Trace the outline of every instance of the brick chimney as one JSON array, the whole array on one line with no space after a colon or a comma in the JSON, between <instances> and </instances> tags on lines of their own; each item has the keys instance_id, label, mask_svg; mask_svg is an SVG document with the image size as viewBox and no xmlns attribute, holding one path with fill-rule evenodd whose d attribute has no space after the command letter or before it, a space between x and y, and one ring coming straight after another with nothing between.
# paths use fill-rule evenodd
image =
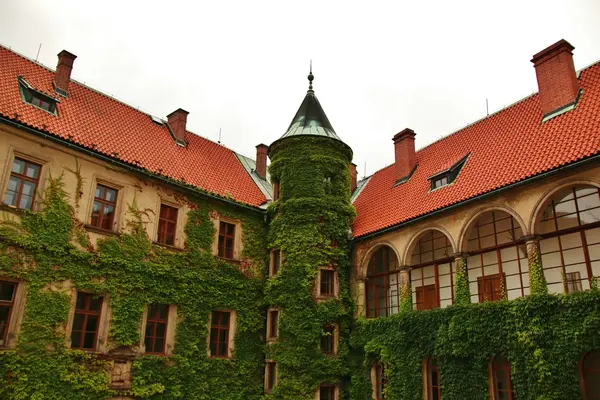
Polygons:
<instances>
[{"instance_id":1,"label":"brick chimney","mask_svg":"<svg viewBox=\"0 0 600 400\"><path fill-rule=\"evenodd\" d=\"M175 139L177 143L181 145L185 145L185 137L187 117L189 113L183 109L179 108L167 116L168 122L171 132Z\"/></svg>"},{"instance_id":2,"label":"brick chimney","mask_svg":"<svg viewBox=\"0 0 600 400\"><path fill-rule=\"evenodd\" d=\"M57 65L53 83L54 88L57 93L63 96L67 96L70 79L71 74L74 62L77 56L63 49L58 55L58 63Z\"/></svg>"},{"instance_id":3,"label":"brick chimney","mask_svg":"<svg viewBox=\"0 0 600 400\"><path fill-rule=\"evenodd\" d=\"M266 178L267 164L267 156L268 146L264 144L260 144L256 146L256 171L261 178Z\"/></svg>"},{"instance_id":4,"label":"brick chimney","mask_svg":"<svg viewBox=\"0 0 600 400\"><path fill-rule=\"evenodd\" d=\"M413 170L416 164L415 141L415 134L413 130L406 128L394 136L393 139L395 150L395 170L396 182L408 177Z\"/></svg>"},{"instance_id":5,"label":"brick chimney","mask_svg":"<svg viewBox=\"0 0 600 400\"><path fill-rule=\"evenodd\" d=\"M349 166L350 176L350 182L351 186L350 188L350 192L353 193L357 186L357 165L353 163L352 162Z\"/></svg>"},{"instance_id":6,"label":"brick chimney","mask_svg":"<svg viewBox=\"0 0 600 400\"><path fill-rule=\"evenodd\" d=\"M575 71L572 54L574 47L569 43L563 39L534 55L531 61L534 65L538 82L540 103L544 116L563 107L574 103L579 93L580 88Z\"/></svg>"}]
</instances>

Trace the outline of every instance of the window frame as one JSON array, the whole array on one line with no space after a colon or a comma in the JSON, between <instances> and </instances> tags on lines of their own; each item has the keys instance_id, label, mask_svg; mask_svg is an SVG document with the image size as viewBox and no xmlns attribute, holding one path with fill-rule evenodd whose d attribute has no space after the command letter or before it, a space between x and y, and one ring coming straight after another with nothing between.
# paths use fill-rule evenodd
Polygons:
<instances>
[{"instance_id":1,"label":"window frame","mask_svg":"<svg viewBox=\"0 0 600 400\"><path fill-rule=\"evenodd\" d=\"M11 277L0 275L0 282L14 283L15 287L13 294L12 304L7 321L6 328L4 335L4 341L2 345L0 345L0 349L4 350L13 348L17 345L22 320L24 316L27 293L27 283L23 281L20 281Z\"/></svg>"},{"instance_id":2,"label":"window frame","mask_svg":"<svg viewBox=\"0 0 600 400\"><path fill-rule=\"evenodd\" d=\"M385 371L386 367L384 363L378 361L373 364L372 369L371 376L372 384L373 400L382 400L386 399L385 394L387 383L387 377Z\"/></svg>"},{"instance_id":3,"label":"window frame","mask_svg":"<svg viewBox=\"0 0 600 400\"><path fill-rule=\"evenodd\" d=\"M323 324L322 331L320 341L320 348L323 354L327 356L333 356L337 355L339 336L339 326L336 324ZM324 341L330 342L329 348L327 349L324 348Z\"/></svg>"},{"instance_id":4,"label":"window frame","mask_svg":"<svg viewBox=\"0 0 600 400\"><path fill-rule=\"evenodd\" d=\"M73 320L69 334L70 341L69 344L69 348L79 350L93 352L97 351L98 347L98 341L100 334L102 318L105 301L105 295L76 290L75 292ZM85 335L91 331L87 331L87 322L89 316L96 316L97 318L92 348L83 347L85 342ZM99 306L97 311L89 310L90 300L95 296L100 298ZM83 330L75 330L74 328L75 320L78 314L85 316L82 323ZM85 309L77 309L77 301L80 294L85 296ZM80 340L80 347L73 347L73 337L75 332L79 332Z\"/></svg>"},{"instance_id":5,"label":"window frame","mask_svg":"<svg viewBox=\"0 0 600 400\"><path fill-rule=\"evenodd\" d=\"M321 389L325 389L332 390L333 392L333 400L338 400L339 396L339 385L337 384L327 383L323 383L318 386L315 396L315 400L324 400L321 396Z\"/></svg>"},{"instance_id":6,"label":"window frame","mask_svg":"<svg viewBox=\"0 0 600 400\"><path fill-rule=\"evenodd\" d=\"M174 206L165 202L161 201L159 208L156 243L167 246L175 247L177 242L177 232L179 213L179 207ZM174 219L170 219L162 217L162 213L163 207L170 212L173 210L175 211L175 215ZM168 234L169 224L173 224L173 230L172 243L168 243Z\"/></svg>"},{"instance_id":7,"label":"window frame","mask_svg":"<svg viewBox=\"0 0 600 400\"><path fill-rule=\"evenodd\" d=\"M499 398L498 393L500 392L508 394L508 400L515 400L514 390L511 377L511 365L509 360L501 354L498 354L490 358L490 365L489 365L491 377L490 378L492 385L490 393L493 400L498 400ZM504 374L507 379L508 385L508 389L499 389L498 386L497 374L499 372ZM496 364L499 360L501 363Z\"/></svg>"},{"instance_id":8,"label":"window frame","mask_svg":"<svg viewBox=\"0 0 600 400\"><path fill-rule=\"evenodd\" d=\"M283 256L282 251L279 249L272 249L270 253L269 273L269 277L271 278L277 275L282 266Z\"/></svg>"},{"instance_id":9,"label":"window frame","mask_svg":"<svg viewBox=\"0 0 600 400\"><path fill-rule=\"evenodd\" d=\"M219 223L218 237L217 252L218 257L231 260L235 259L236 233L237 227L235 223L227 222L229 221L220 220ZM233 228L233 232L229 234L228 230L229 226ZM227 245L227 240L231 240L231 245L229 248ZM227 251L228 247L230 250L230 255ZM226 228L224 232L222 232L222 228ZM221 238L224 240L221 243ZM220 244L223 243L223 245Z\"/></svg>"},{"instance_id":10,"label":"window frame","mask_svg":"<svg viewBox=\"0 0 600 400\"><path fill-rule=\"evenodd\" d=\"M90 226L94 227L94 228L103 230L114 231L114 226L117 219L118 202L120 198L119 193L119 189L115 187L107 185L102 182L96 182L93 193L92 206L90 221ZM115 193L114 203L107 200L96 197L96 192L99 186L103 188L106 197L106 189L113 190ZM102 226L102 221L104 218L104 206L107 205L113 206L113 213L109 220L109 224L110 228L106 228ZM97 219L97 223L94 225L94 206L96 202L100 203L102 205L101 210L102 211Z\"/></svg>"},{"instance_id":11,"label":"window frame","mask_svg":"<svg viewBox=\"0 0 600 400\"><path fill-rule=\"evenodd\" d=\"M6 180L6 185L3 194L3 203L16 209L22 210L35 211L36 207L35 204L37 193L41 186L40 184L43 172L44 164L36 160L35 161L28 157L25 157L19 154L14 154L8 168L8 176ZM25 163L25 173L29 164L38 167L38 175L35 179L19 173L13 172L14 163L18 160ZM31 201L31 208L21 208L19 205L23 194L22 190L25 182L33 183L34 185L33 193ZM17 195L15 205L8 204L6 201L6 197L9 190L10 181L13 176L20 180L19 190L14 192Z\"/></svg>"},{"instance_id":12,"label":"window frame","mask_svg":"<svg viewBox=\"0 0 600 400\"><path fill-rule=\"evenodd\" d=\"M434 400L434 391L437 392L437 400L442 400L442 388L441 381L440 368L435 357L428 357L426 361L426 367L425 365L426 375L426 380L427 400ZM437 381L437 385L434 384L432 377L435 373Z\"/></svg>"},{"instance_id":13,"label":"window frame","mask_svg":"<svg viewBox=\"0 0 600 400\"><path fill-rule=\"evenodd\" d=\"M0 324L0 327L4 326L4 333L0 339L1 341L0 348L7 348L8 346L9 333L10 333L12 325L13 314L15 309L15 303L17 299L18 284L19 283L11 280L0 279L0 285L5 284L9 284L13 286L12 296L10 301L2 300L0 298L0 307L8 307L9 309L5 325Z\"/></svg>"},{"instance_id":14,"label":"window frame","mask_svg":"<svg viewBox=\"0 0 600 400\"><path fill-rule=\"evenodd\" d=\"M471 153L469 153L466 155L448 169L439 172L433 175L428 178L430 182L430 192L432 192L452 184L455 182L467 161Z\"/></svg>"},{"instance_id":15,"label":"window frame","mask_svg":"<svg viewBox=\"0 0 600 400\"><path fill-rule=\"evenodd\" d=\"M21 96L21 100L25 103L50 114L54 116L58 116L58 104L61 101L57 98L52 97L34 88L20 75L17 79ZM48 109L43 108L40 103L39 105L32 102L34 98L41 102L47 103L49 105Z\"/></svg>"},{"instance_id":16,"label":"window frame","mask_svg":"<svg viewBox=\"0 0 600 400\"><path fill-rule=\"evenodd\" d=\"M267 337L267 341L270 342L276 341L279 337L279 320L281 313L280 308L269 308L267 312L267 325L266 329Z\"/></svg>"},{"instance_id":17,"label":"window frame","mask_svg":"<svg viewBox=\"0 0 600 400\"><path fill-rule=\"evenodd\" d=\"M365 296L366 314L367 318L374 318L382 316L389 316L399 312L400 298L400 268L397 255L391 247L384 245L375 250L370 257L367 269L367 274L365 282ZM384 268L384 272L377 272L377 258L380 252L382 264ZM390 288L394 288L390 284L392 276L395 276L395 295L390 295ZM379 296L384 293L385 309L380 308L378 303L383 299ZM373 298L371 303L369 297L369 293L373 293ZM391 298L395 298L396 304L392 304ZM383 285L377 283L379 280L383 280ZM373 302L373 307L370 306Z\"/></svg>"},{"instance_id":18,"label":"window frame","mask_svg":"<svg viewBox=\"0 0 600 400\"><path fill-rule=\"evenodd\" d=\"M168 333L169 331L169 317L171 307L169 304L159 303L152 303L147 305L146 310L146 320L144 332L144 346L146 354L161 355L166 355ZM155 351L154 346L156 343L156 339L159 338L156 334L157 328L159 324L164 324L164 330L163 345L161 351ZM166 307L166 315L164 319L151 315L151 306L162 306ZM153 335L147 335L147 332L149 324L153 324ZM151 350L149 350L148 339L151 339L152 343Z\"/></svg>"},{"instance_id":19,"label":"window frame","mask_svg":"<svg viewBox=\"0 0 600 400\"><path fill-rule=\"evenodd\" d=\"M280 192L280 180L273 180L272 182L273 196L272 200L275 201L279 200L280 198L281 193Z\"/></svg>"},{"instance_id":20,"label":"window frame","mask_svg":"<svg viewBox=\"0 0 600 400\"><path fill-rule=\"evenodd\" d=\"M265 360L265 369L264 392L266 394L272 394L274 389L277 384L277 363L272 360Z\"/></svg>"},{"instance_id":21,"label":"window frame","mask_svg":"<svg viewBox=\"0 0 600 400\"><path fill-rule=\"evenodd\" d=\"M337 269L332 265L327 266L323 266L318 268L317 275L314 284L313 292L313 296L316 301L321 301L335 299L339 298L339 278ZM325 271L332 276L332 280L323 282L323 272ZM323 288L323 285L329 285L332 289L331 293L324 293L320 290Z\"/></svg>"},{"instance_id":22,"label":"window frame","mask_svg":"<svg viewBox=\"0 0 600 400\"><path fill-rule=\"evenodd\" d=\"M588 375L588 371L596 375L596 379L600 379L600 365L594 368L591 368L586 371L586 364L585 366L586 358L595 353L600 353L600 351L600 350L593 350L583 354L580 358L579 367L579 371L580 390L583 400L594 400L588 394L588 389L587 382L590 380ZM600 358L600 354L596 355Z\"/></svg>"},{"instance_id":23,"label":"window frame","mask_svg":"<svg viewBox=\"0 0 600 400\"><path fill-rule=\"evenodd\" d=\"M207 352L209 358L222 359L229 359L233 358L235 332L237 315L234 310L220 309L211 310L209 317L209 326L207 338ZM211 343L217 343L217 350L220 343L220 340L214 341L212 339L212 331L213 327L216 327L218 331L217 335L217 339L221 330L225 330L224 326L219 325L215 326L214 323L214 313L229 313L229 318L227 328L227 344L226 349L227 353L225 355L219 354L215 356L212 352Z\"/></svg>"}]
</instances>

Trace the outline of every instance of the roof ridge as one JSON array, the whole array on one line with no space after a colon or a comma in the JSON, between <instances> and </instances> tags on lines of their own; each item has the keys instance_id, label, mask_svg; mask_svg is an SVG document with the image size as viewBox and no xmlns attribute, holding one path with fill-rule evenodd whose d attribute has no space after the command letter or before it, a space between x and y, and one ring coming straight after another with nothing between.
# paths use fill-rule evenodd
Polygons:
<instances>
[{"instance_id":1,"label":"roof ridge","mask_svg":"<svg viewBox=\"0 0 600 400\"><path fill-rule=\"evenodd\" d=\"M101 90L97 89L70 77L70 81L84 88L102 96L108 99L116 102L144 115L157 117L166 122L165 118L151 112L120 99ZM34 64L47 70L48 72L55 73L56 69L51 68L40 62L36 61L6 45L0 42L0 47L4 48L8 51ZM207 137L199 134L186 128L186 132L217 145L222 147L235 153L235 150L226 146Z\"/></svg>"}]
</instances>

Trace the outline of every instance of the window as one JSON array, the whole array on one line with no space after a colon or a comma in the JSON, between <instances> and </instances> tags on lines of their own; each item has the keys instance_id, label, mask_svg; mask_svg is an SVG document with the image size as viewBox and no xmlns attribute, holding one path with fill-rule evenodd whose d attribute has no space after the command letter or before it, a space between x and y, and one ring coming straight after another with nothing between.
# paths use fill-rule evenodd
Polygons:
<instances>
[{"instance_id":1,"label":"window","mask_svg":"<svg viewBox=\"0 0 600 400\"><path fill-rule=\"evenodd\" d=\"M366 286L367 308L367 317L387 316L399 312L399 273L397 257L392 249L386 246L382 246L372 255L368 266Z\"/></svg>"},{"instance_id":2,"label":"window","mask_svg":"<svg viewBox=\"0 0 600 400\"><path fill-rule=\"evenodd\" d=\"M335 280L335 271L327 269L320 269L320 294L323 296L334 296L335 294L334 290Z\"/></svg>"},{"instance_id":3,"label":"window","mask_svg":"<svg viewBox=\"0 0 600 400\"><path fill-rule=\"evenodd\" d=\"M15 157L13 163L11 172L5 197L5 203L11 206L17 207L22 209L31 210L33 206L36 192L39 181L41 166L23 159Z\"/></svg>"},{"instance_id":4,"label":"window","mask_svg":"<svg viewBox=\"0 0 600 400\"><path fill-rule=\"evenodd\" d=\"M108 230L112 230L116 206L117 190L103 185L97 184L96 187L92 213L91 225Z\"/></svg>"},{"instance_id":5,"label":"window","mask_svg":"<svg viewBox=\"0 0 600 400\"><path fill-rule=\"evenodd\" d=\"M526 249L521 227L514 217L503 211L496 210L483 213L472 225L469 229L466 236L468 253L467 262L467 269L470 285L472 303L484 298L491 301L505 299L511 300L529 294L529 267Z\"/></svg>"},{"instance_id":6,"label":"window","mask_svg":"<svg viewBox=\"0 0 600 400\"><path fill-rule=\"evenodd\" d=\"M385 394L385 389L387 385L387 378L385 372L385 367L382 363L378 363L374 365L374 380L375 378L374 386L375 398L378 400L382 400L386 399Z\"/></svg>"},{"instance_id":7,"label":"window","mask_svg":"<svg viewBox=\"0 0 600 400\"><path fill-rule=\"evenodd\" d=\"M268 313L267 330L267 338L271 340L277 338L279 333L278 318L279 320L279 311L275 309L270 309Z\"/></svg>"},{"instance_id":8,"label":"window","mask_svg":"<svg viewBox=\"0 0 600 400\"><path fill-rule=\"evenodd\" d=\"M504 299L504 294L502 288L504 279L505 279L504 275L497 274L493 275L478 277L478 290L479 302L490 301L498 301Z\"/></svg>"},{"instance_id":9,"label":"window","mask_svg":"<svg viewBox=\"0 0 600 400\"><path fill-rule=\"evenodd\" d=\"M582 360L581 367L582 381L584 397L584 400L593 400L600 399L600 351L596 350L585 355Z\"/></svg>"},{"instance_id":10,"label":"window","mask_svg":"<svg viewBox=\"0 0 600 400\"><path fill-rule=\"evenodd\" d=\"M152 304L148 306L146 326L144 339L145 351L146 353L157 354L165 354L167 332L169 311L169 305L165 304Z\"/></svg>"},{"instance_id":11,"label":"window","mask_svg":"<svg viewBox=\"0 0 600 400\"><path fill-rule=\"evenodd\" d=\"M95 350L97 341L102 303L103 303L103 297L89 293L76 292L76 301L75 312L71 334L71 348L89 350Z\"/></svg>"},{"instance_id":12,"label":"window","mask_svg":"<svg viewBox=\"0 0 600 400\"><path fill-rule=\"evenodd\" d=\"M277 249L275 249L271 251L271 259L269 275L271 277L275 276L278 272L281 265L281 251Z\"/></svg>"},{"instance_id":13,"label":"window","mask_svg":"<svg viewBox=\"0 0 600 400\"><path fill-rule=\"evenodd\" d=\"M14 282L0 281L0 347L6 347L8 343L8 334L10 321L14 306L17 284Z\"/></svg>"},{"instance_id":14,"label":"window","mask_svg":"<svg viewBox=\"0 0 600 400\"><path fill-rule=\"evenodd\" d=\"M442 187L454 182L467 160L469 155L468 154L460 160L451 167L440 172L430 177L429 179L431 183L431 191Z\"/></svg>"},{"instance_id":15,"label":"window","mask_svg":"<svg viewBox=\"0 0 600 400\"><path fill-rule=\"evenodd\" d=\"M324 325L321 338L321 349L324 354L328 355L332 355L336 353L336 344L335 346L336 338L336 327L332 325Z\"/></svg>"},{"instance_id":16,"label":"window","mask_svg":"<svg viewBox=\"0 0 600 400\"><path fill-rule=\"evenodd\" d=\"M494 390L494 400L513 400L515 397L512 387L511 378L511 366L507 359L500 355L496 355L492 361L492 370Z\"/></svg>"},{"instance_id":17,"label":"window","mask_svg":"<svg viewBox=\"0 0 600 400\"><path fill-rule=\"evenodd\" d=\"M57 100L46 95L33 89L30 84L21 77L19 77L19 86L21 94L22 99L26 102L36 107L48 112L52 114L56 114L56 106Z\"/></svg>"},{"instance_id":18,"label":"window","mask_svg":"<svg viewBox=\"0 0 600 400\"><path fill-rule=\"evenodd\" d=\"M267 361L266 365L265 374L265 393L271 394L276 384L277 378L276 363L272 361Z\"/></svg>"},{"instance_id":19,"label":"window","mask_svg":"<svg viewBox=\"0 0 600 400\"><path fill-rule=\"evenodd\" d=\"M439 366L435 358L429 357L427 364L427 380L428 396L428 400L441 400L442 396L441 390L440 371Z\"/></svg>"},{"instance_id":20,"label":"window","mask_svg":"<svg viewBox=\"0 0 600 400\"><path fill-rule=\"evenodd\" d=\"M325 194L330 195L331 195L333 191L332 178L331 176L327 176L323 178L324 186L324 190Z\"/></svg>"},{"instance_id":21,"label":"window","mask_svg":"<svg viewBox=\"0 0 600 400\"><path fill-rule=\"evenodd\" d=\"M211 317L210 342L210 354L212 357L225 358L229 357L229 338L231 313L226 311L213 311Z\"/></svg>"},{"instance_id":22,"label":"window","mask_svg":"<svg viewBox=\"0 0 600 400\"><path fill-rule=\"evenodd\" d=\"M174 246L178 209L161 203L160 211L158 229L158 233L157 242L162 244Z\"/></svg>"},{"instance_id":23,"label":"window","mask_svg":"<svg viewBox=\"0 0 600 400\"><path fill-rule=\"evenodd\" d=\"M592 278L600 276L600 210L600 193L598 188L589 186L572 186L561 190L551 196L537 219L535 233L541 235L540 248L541 257L548 288L550 293L558 293L589 289Z\"/></svg>"},{"instance_id":24,"label":"window","mask_svg":"<svg viewBox=\"0 0 600 400\"><path fill-rule=\"evenodd\" d=\"M221 221L219 226L218 247L218 256L224 258L233 259L234 257L235 228L235 225L233 224Z\"/></svg>"},{"instance_id":25,"label":"window","mask_svg":"<svg viewBox=\"0 0 600 400\"><path fill-rule=\"evenodd\" d=\"M336 400L335 396L336 394L336 386L334 385L328 384L324 384L319 387L319 400Z\"/></svg>"},{"instance_id":26,"label":"window","mask_svg":"<svg viewBox=\"0 0 600 400\"><path fill-rule=\"evenodd\" d=\"M280 197L280 183L277 179L276 181L273 181L273 201L275 201L279 199Z\"/></svg>"},{"instance_id":27,"label":"window","mask_svg":"<svg viewBox=\"0 0 600 400\"><path fill-rule=\"evenodd\" d=\"M439 308L438 296L437 295L436 287L433 283L432 285L420 286L415 288L416 300L416 306L417 310L427 310L435 308Z\"/></svg>"}]
</instances>

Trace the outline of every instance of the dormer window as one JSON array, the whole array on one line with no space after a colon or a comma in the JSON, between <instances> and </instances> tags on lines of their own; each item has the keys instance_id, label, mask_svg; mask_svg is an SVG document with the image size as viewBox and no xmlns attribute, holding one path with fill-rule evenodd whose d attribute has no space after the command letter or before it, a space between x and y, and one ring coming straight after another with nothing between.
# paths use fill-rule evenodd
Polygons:
<instances>
[{"instance_id":1,"label":"dormer window","mask_svg":"<svg viewBox=\"0 0 600 400\"><path fill-rule=\"evenodd\" d=\"M32 105L49 113L56 115L56 105L58 100L44 94L36 90L26 81L21 77L18 78L22 100Z\"/></svg>"},{"instance_id":2,"label":"dormer window","mask_svg":"<svg viewBox=\"0 0 600 400\"><path fill-rule=\"evenodd\" d=\"M431 185L431 191L441 188L450 184L454 182L459 174L462 168L466 162L470 154L469 153L451 166L436 174L428 178L430 179Z\"/></svg>"}]
</instances>

